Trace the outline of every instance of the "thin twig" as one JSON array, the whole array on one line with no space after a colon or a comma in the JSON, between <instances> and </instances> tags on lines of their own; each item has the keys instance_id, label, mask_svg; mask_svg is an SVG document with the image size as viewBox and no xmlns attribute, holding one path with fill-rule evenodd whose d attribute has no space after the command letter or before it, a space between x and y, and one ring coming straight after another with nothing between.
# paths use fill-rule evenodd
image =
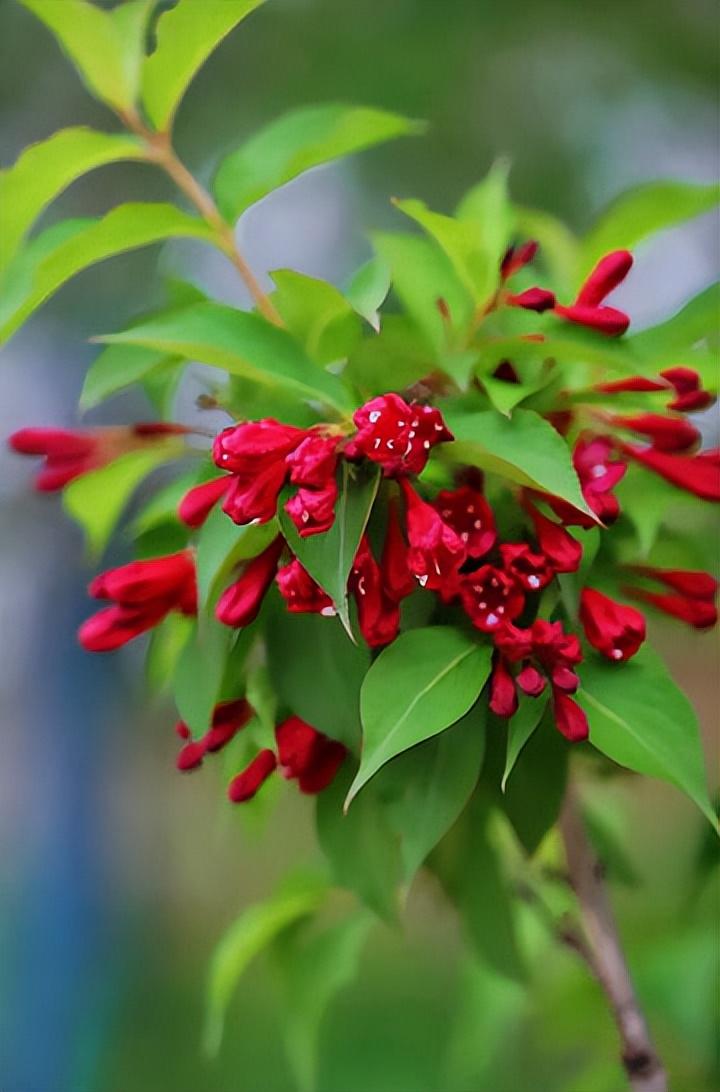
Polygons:
<instances>
[{"instance_id":1,"label":"thin twig","mask_svg":"<svg viewBox=\"0 0 720 1092\"><path fill-rule=\"evenodd\" d=\"M124 125L144 141L151 161L164 170L195 207L215 233L218 245L236 268L260 312L272 323L279 326L283 325L282 318L238 248L232 227L222 216L214 200L178 157L172 145L169 134L154 132L146 127L135 113L123 112L119 115Z\"/></svg>"},{"instance_id":2,"label":"thin twig","mask_svg":"<svg viewBox=\"0 0 720 1092\"><path fill-rule=\"evenodd\" d=\"M631 1088L636 1092L668 1092L666 1073L654 1046L634 989L604 882L604 870L589 841L572 785L568 791L559 825L565 848L571 884L577 896L588 952L582 952L605 994L620 1035L622 1046L622 1060Z\"/></svg>"}]
</instances>

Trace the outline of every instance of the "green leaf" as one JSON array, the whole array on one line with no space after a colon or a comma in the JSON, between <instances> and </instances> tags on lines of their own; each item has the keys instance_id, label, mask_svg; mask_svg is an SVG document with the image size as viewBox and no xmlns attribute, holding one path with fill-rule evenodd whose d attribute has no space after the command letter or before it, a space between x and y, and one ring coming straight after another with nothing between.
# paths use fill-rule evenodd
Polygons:
<instances>
[{"instance_id":1,"label":"green leaf","mask_svg":"<svg viewBox=\"0 0 720 1092\"><path fill-rule=\"evenodd\" d=\"M208 616L200 619L192 635L185 645L178 661L173 680L173 694L179 715L195 736L202 736L209 728L213 710L219 698L227 654L235 632Z\"/></svg>"},{"instance_id":2,"label":"green leaf","mask_svg":"<svg viewBox=\"0 0 720 1092\"><path fill-rule=\"evenodd\" d=\"M653 362L655 373L668 364L676 363L678 354L684 353L697 343L710 337L717 330L717 316L720 310L720 282L716 282L692 299L679 311L668 320L633 336L628 342L629 347L638 355Z\"/></svg>"},{"instance_id":3,"label":"green leaf","mask_svg":"<svg viewBox=\"0 0 720 1092\"><path fill-rule=\"evenodd\" d=\"M397 200L393 202L399 210L422 226L426 232L439 246L450 261L457 276L475 302L486 298L491 285L487 256L477 248L468 225L449 216L432 211L421 201L415 199Z\"/></svg>"},{"instance_id":4,"label":"green leaf","mask_svg":"<svg viewBox=\"0 0 720 1092\"><path fill-rule=\"evenodd\" d=\"M523 749L540 722L547 704L548 697L546 693L534 698L520 692L518 709L508 723L506 760L501 785L502 791L505 792L508 779Z\"/></svg>"},{"instance_id":5,"label":"green leaf","mask_svg":"<svg viewBox=\"0 0 720 1092\"><path fill-rule=\"evenodd\" d=\"M23 5L31 11L54 33L63 49L74 63L88 88L93 94L116 109L127 110L134 105L140 56L146 22L153 4L144 0L124 5L114 11L106 12L95 4L80 0L19 0Z\"/></svg>"},{"instance_id":6,"label":"green leaf","mask_svg":"<svg viewBox=\"0 0 720 1092\"><path fill-rule=\"evenodd\" d=\"M582 243L581 275L586 276L601 257L616 249L631 249L650 235L665 230L712 209L720 202L720 187L716 183L704 185L674 181L650 182L619 194L598 218Z\"/></svg>"},{"instance_id":7,"label":"green leaf","mask_svg":"<svg viewBox=\"0 0 720 1092\"><path fill-rule=\"evenodd\" d=\"M278 532L277 524L273 521L257 525L237 526L218 504L212 511L200 530L196 546L196 561L199 605L202 609L212 603L217 586L224 578L229 583L233 567L240 562L256 556L264 550L276 536Z\"/></svg>"},{"instance_id":8,"label":"green leaf","mask_svg":"<svg viewBox=\"0 0 720 1092\"><path fill-rule=\"evenodd\" d=\"M331 866L333 877L338 884L351 890L371 909L387 922L396 922L398 914L398 892L402 870L398 838L391 825L388 809L377 788L373 784L360 798L347 815L343 811L343 801L352 778L351 763L347 760L329 787L318 795L316 815L318 841Z\"/></svg>"},{"instance_id":9,"label":"green leaf","mask_svg":"<svg viewBox=\"0 0 720 1092\"><path fill-rule=\"evenodd\" d=\"M485 301L491 297L499 281L500 264L512 239L514 215L509 202L508 187L509 161L499 159L491 168L486 177L465 195L458 206L456 215L471 231L475 248L483 254L482 279L475 283L479 301Z\"/></svg>"},{"instance_id":10,"label":"green leaf","mask_svg":"<svg viewBox=\"0 0 720 1092\"><path fill-rule=\"evenodd\" d=\"M44 232L18 253L6 270L5 281L10 287L0 309L0 343L6 341L38 307L74 275L100 261L121 253L173 237L188 237L211 241L212 233L204 222L182 212L173 205L158 203L135 203L118 206L100 220L69 222L62 233L58 231L59 225Z\"/></svg>"},{"instance_id":11,"label":"green leaf","mask_svg":"<svg viewBox=\"0 0 720 1092\"><path fill-rule=\"evenodd\" d=\"M337 619L311 614L292 614L283 609L270 618L266 631L269 666L273 683L280 697L292 712L330 737L341 741L353 751L358 751L360 739L360 688L370 662L369 650L352 643ZM308 677L307 654L312 649L313 676L323 681L321 686Z\"/></svg>"},{"instance_id":12,"label":"green leaf","mask_svg":"<svg viewBox=\"0 0 720 1092\"><path fill-rule=\"evenodd\" d=\"M367 261L352 277L345 294L347 298L357 313L364 317L370 325L377 329L379 322L378 311L388 295L391 285L391 278L389 266L378 256Z\"/></svg>"},{"instance_id":13,"label":"green leaf","mask_svg":"<svg viewBox=\"0 0 720 1092\"><path fill-rule=\"evenodd\" d=\"M137 138L128 135L100 133L86 127L64 129L43 141L27 147L11 167L0 171L0 208L2 208L3 228L0 234L0 273L5 269L20 246L24 237L45 208L70 184L88 171L108 163L145 157L143 146Z\"/></svg>"},{"instance_id":14,"label":"green leaf","mask_svg":"<svg viewBox=\"0 0 720 1092\"><path fill-rule=\"evenodd\" d=\"M160 351L140 346L124 345L112 345L100 353L90 366L86 374L79 402L82 411L86 411L98 405L108 398L132 385L146 379L149 375L181 365L180 359Z\"/></svg>"},{"instance_id":15,"label":"green leaf","mask_svg":"<svg viewBox=\"0 0 720 1092\"><path fill-rule=\"evenodd\" d=\"M213 954L208 977L206 1020L204 1035L204 1047L208 1054L215 1055L219 1049L222 1039L226 1011L241 977L250 962L273 942L280 933L301 919L315 913L325 900L327 889L325 884L307 879L302 883L298 880L288 883L270 898L247 908L230 927L218 944Z\"/></svg>"},{"instance_id":16,"label":"green leaf","mask_svg":"<svg viewBox=\"0 0 720 1092\"><path fill-rule=\"evenodd\" d=\"M350 624L347 590L348 577L361 539L367 525L379 485L380 475L376 467L371 470L356 467L343 460L334 523L328 532L302 538L284 509L280 514L281 529L291 550L306 570L331 598L338 615L349 636L354 639Z\"/></svg>"},{"instance_id":17,"label":"green leaf","mask_svg":"<svg viewBox=\"0 0 720 1092\"><path fill-rule=\"evenodd\" d=\"M566 789L568 758L570 746L555 726L547 704L534 699L546 711L539 729L532 734L520 753L500 803L526 852L531 855L536 851L547 833L558 819Z\"/></svg>"},{"instance_id":18,"label":"green leaf","mask_svg":"<svg viewBox=\"0 0 720 1092\"><path fill-rule=\"evenodd\" d=\"M300 340L309 356L323 366L345 359L362 336L362 328L357 314L339 290L327 282L289 270L279 270L270 274L278 289L273 295L273 301L290 332Z\"/></svg>"},{"instance_id":19,"label":"green leaf","mask_svg":"<svg viewBox=\"0 0 720 1092\"><path fill-rule=\"evenodd\" d=\"M360 768L348 794L346 808L362 788L387 761L411 747L443 731L467 712L484 686L490 670L491 648L477 644L473 636L446 625L407 631L381 653L370 668L361 690L361 716L364 733Z\"/></svg>"},{"instance_id":20,"label":"green leaf","mask_svg":"<svg viewBox=\"0 0 720 1092\"><path fill-rule=\"evenodd\" d=\"M582 664L582 685L576 698L587 713L590 726L590 742L615 762L637 772L669 782L688 795L714 825L715 817L708 797L702 751L695 713L689 701L672 680L662 660L646 645L631 661L621 664L612 664L594 656Z\"/></svg>"},{"instance_id":21,"label":"green leaf","mask_svg":"<svg viewBox=\"0 0 720 1092\"><path fill-rule=\"evenodd\" d=\"M188 616L172 612L157 626L152 630L145 665L145 676L149 689L155 693L162 691L168 686L174 675L180 655L192 632L194 621Z\"/></svg>"},{"instance_id":22,"label":"green leaf","mask_svg":"<svg viewBox=\"0 0 720 1092\"><path fill-rule=\"evenodd\" d=\"M455 442L447 446L446 457L484 469L522 485L563 498L583 512L592 515L583 497L567 444L548 422L532 411L517 409L509 419L494 411L467 413L443 408L443 415L449 428L455 436Z\"/></svg>"},{"instance_id":23,"label":"green leaf","mask_svg":"<svg viewBox=\"0 0 720 1092\"><path fill-rule=\"evenodd\" d=\"M146 449L127 452L106 465L90 471L70 482L63 492L63 502L66 512L81 525L85 532L88 551L93 558L101 555L121 516L131 496L144 478L154 469L178 455L180 448L177 444L160 443Z\"/></svg>"},{"instance_id":24,"label":"green leaf","mask_svg":"<svg viewBox=\"0 0 720 1092\"><path fill-rule=\"evenodd\" d=\"M149 119L158 130L165 131L171 127L175 112L192 79L211 53L240 21L262 4L265 0L225 0L208 4L205 0L179 0L172 8L161 15L156 28L157 45L154 51L145 61L142 74L142 100Z\"/></svg>"},{"instance_id":25,"label":"green leaf","mask_svg":"<svg viewBox=\"0 0 720 1092\"><path fill-rule=\"evenodd\" d=\"M514 408L525 399L529 397L544 385L546 379L542 378L534 383L512 383L497 379L490 375L482 378L483 387L494 408L505 416L510 417Z\"/></svg>"},{"instance_id":26,"label":"green leaf","mask_svg":"<svg viewBox=\"0 0 720 1092\"><path fill-rule=\"evenodd\" d=\"M381 328L378 333L363 339L353 353L344 374L367 395L386 393L388 389L401 390L427 375L436 367L434 354L412 320L406 315L388 314L383 316Z\"/></svg>"},{"instance_id":27,"label":"green leaf","mask_svg":"<svg viewBox=\"0 0 720 1092\"><path fill-rule=\"evenodd\" d=\"M250 138L221 164L215 180L214 189L222 212L228 220L235 220L249 207L271 192L309 169L401 136L421 133L425 129L421 123L381 110L340 104L300 107L275 120Z\"/></svg>"},{"instance_id":28,"label":"green leaf","mask_svg":"<svg viewBox=\"0 0 720 1092\"><path fill-rule=\"evenodd\" d=\"M182 310L153 318L134 326L119 334L107 335L98 340L112 344L130 344L141 345L221 368L233 375L249 378L271 388L282 387L303 398L322 402L342 412L349 409L349 394L339 378L317 367L289 333L271 325L259 316L214 303L200 303Z\"/></svg>"},{"instance_id":29,"label":"green leaf","mask_svg":"<svg viewBox=\"0 0 720 1092\"><path fill-rule=\"evenodd\" d=\"M427 856L452 826L464 808L478 780L485 748L486 722L486 707L477 702L470 711L456 723L436 736L410 749L391 761L378 777L378 790L386 794L389 786L397 788L398 798L390 803L390 821L401 837L401 850L405 882L409 883Z\"/></svg>"},{"instance_id":30,"label":"green leaf","mask_svg":"<svg viewBox=\"0 0 720 1092\"><path fill-rule=\"evenodd\" d=\"M374 247L391 269L394 291L438 355L448 348L448 324L438 308L438 300L444 301L450 314L449 326L458 334L466 329L473 311L472 296L459 278L446 254L431 240L412 235L377 233L372 236Z\"/></svg>"},{"instance_id":31,"label":"green leaf","mask_svg":"<svg viewBox=\"0 0 720 1092\"><path fill-rule=\"evenodd\" d=\"M366 912L360 911L308 937L302 927L282 933L275 944L284 988L284 1013L282 1029L288 1055L300 1092L312 1092L317 1087L318 1045L323 1017L333 999L356 976L362 948L374 919Z\"/></svg>"}]
</instances>

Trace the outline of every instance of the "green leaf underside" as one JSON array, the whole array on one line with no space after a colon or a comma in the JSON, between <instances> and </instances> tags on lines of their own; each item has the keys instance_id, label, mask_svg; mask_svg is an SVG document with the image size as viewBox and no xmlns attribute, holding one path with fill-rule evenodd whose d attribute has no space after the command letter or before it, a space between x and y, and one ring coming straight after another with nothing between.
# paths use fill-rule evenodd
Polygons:
<instances>
[{"instance_id":1,"label":"green leaf underside","mask_svg":"<svg viewBox=\"0 0 720 1092\"><path fill-rule=\"evenodd\" d=\"M49 203L74 181L91 170L106 164L123 160L143 158L144 150L140 141L131 135L100 133L85 126L61 130L44 141L32 145L24 150L12 167L0 171L0 214L2 218L2 230L0 234L0 274L5 269L21 244L24 237Z\"/></svg>"},{"instance_id":2,"label":"green leaf underside","mask_svg":"<svg viewBox=\"0 0 720 1092\"><path fill-rule=\"evenodd\" d=\"M327 533L301 538L293 522L283 510L279 515L283 533L292 551L306 570L330 597L343 625L351 637L347 591L347 581L362 535L366 527L378 489L380 477L379 470L363 471L351 466L347 461L343 461L334 524Z\"/></svg>"},{"instance_id":3,"label":"green leaf underside","mask_svg":"<svg viewBox=\"0 0 720 1092\"><path fill-rule=\"evenodd\" d=\"M223 161L216 176L214 188L221 210L228 220L235 220L249 207L271 192L309 169L398 137L422 132L424 127L421 123L381 110L341 104L300 107L280 117L252 136L237 150Z\"/></svg>"},{"instance_id":4,"label":"green leaf underside","mask_svg":"<svg viewBox=\"0 0 720 1092\"><path fill-rule=\"evenodd\" d=\"M389 267L381 258L375 257L366 262L354 275L347 287L345 295L357 313L374 325L377 321L377 312L385 300L390 290L391 284L391 276Z\"/></svg>"},{"instance_id":5,"label":"green leaf underside","mask_svg":"<svg viewBox=\"0 0 720 1092\"><path fill-rule=\"evenodd\" d=\"M368 672L361 691L361 716L364 733L360 768L352 784L345 804L346 809L360 790L387 761L411 747L437 734L463 716L472 705L485 684L489 673L491 652L490 647L479 645L472 636L450 627L439 626L414 630L404 633L381 653Z\"/></svg>"},{"instance_id":6,"label":"green leaf underside","mask_svg":"<svg viewBox=\"0 0 720 1092\"><path fill-rule=\"evenodd\" d=\"M90 366L86 374L80 397L80 409L86 411L95 407L107 399L132 385L141 381L151 374L164 370L174 363L179 364L180 359L169 354L142 346L124 345L112 345L100 353Z\"/></svg>"},{"instance_id":7,"label":"green leaf underside","mask_svg":"<svg viewBox=\"0 0 720 1092\"><path fill-rule=\"evenodd\" d=\"M592 515L583 497L578 479L573 467L567 444L549 423L532 411L516 409L510 419L494 411L463 413L450 409L444 415L448 427L455 436L455 442L447 446L447 456L454 461L465 462L509 479L519 484L561 497L583 512Z\"/></svg>"},{"instance_id":8,"label":"green leaf underside","mask_svg":"<svg viewBox=\"0 0 720 1092\"><path fill-rule=\"evenodd\" d=\"M265 0L225 0L221 3L204 0L180 0L175 6L161 15L156 28L157 45L155 50L145 61L142 74L142 99L150 121L161 131L169 128L176 110L194 76L210 54L241 20L262 4Z\"/></svg>"},{"instance_id":9,"label":"green leaf underside","mask_svg":"<svg viewBox=\"0 0 720 1092\"><path fill-rule=\"evenodd\" d=\"M687 220L710 210L720 202L720 188L717 184L701 185L676 181L664 181L647 183L620 194L598 218L582 243L582 255L581 278L587 275L598 260L607 253L620 248L630 249L652 234L675 226Z\"/></svg>"},{"instance_id":10,"label":"green leaf underside","mask_svg":"<svg viewBox=\"0 0 720 1092\"><path fill-rule=\"evenodd\" d=\"M250 962L271 944L282 931L301 919L313 914L322 904L326 896L326 886L318 883L304 885L290 884L264 902L253 905L246 909L227 931L215 949L209 971L206 1020L204 1035L204 1047L208 1054L215 1055L220 1048L226 1011L241 977Z\"/></svg>"},{"instance_id":11,"label":"green leaf underside","mask_svg":"<svg viewBox=\"0 0 720 1092\"><path fill-rule=\"evenodd\" d=\"M696 716L689 701L671 679L662 660L646 645L630 662L619 664L605 662L594 656L582 664L582 685L576 697L587 713L590 726L590 742L615 762L637 772L669 782L688 795L714 825L715 818L708 796Z\"/></svg>"},{"instance_id":12,"label":"green leaf underside","mask_svg":"<svg viewBox=\"0 0 720 1092\"><path fill-rule=\"evenodd\" d=\"M135 203L121 205L99 220L71 221L60 231L61 224L44 232L18 253L6 272L8 285L18 280L15 289L7 294L0 312L0 343L6 341L36 309L74 275L102 260L127 251L176 237L196 238L210 242L213 234L204 222L181 211L173 205L160 203Z\"/></svg>"},{"instance_id":13,"label":"green leaf underside","mask_svg":"<svg viewBox=\"0 0 720 1092\"><path fill-rule=\"evenodd\" d=\"M295 339L285 331L274 327L258 316L220 304L203 303L135 325L122 333L104 336L101 340L111 344L136 344L218 367L233 375L249 378L265 386L287 388L303 398L322 402L342 412L349 409L349 394L339 378L321 369L309 359Z\"/></svg>"},{"instance_id":14,"label":"green leaf underside","mask_svg":"<svg viewBox=\"0 0 720 1092\"><path fill-rule=\"evenodd\" d=\"M160 465L176 456L178 452L174 445L159 444L147 449L127 452L108 464L86 473L69 483L63 494L64 509L84 528L89 553L94 557L101 555L121 516L131 496L144 478Z\"/></svg>"},{"instance_id":15,"label":"green leaf underside","mask_svg":"<svg viewBox=\"0 0 720 1092\"><path fill-rule=\"evenodd\" d=\"M501 785L503 792L506 788L507 782L521 752L540 722L547 705L548 697L546 693L534 698L520 692L518 709L508 723L506 760Z\"/></svg>"}]
</instances>

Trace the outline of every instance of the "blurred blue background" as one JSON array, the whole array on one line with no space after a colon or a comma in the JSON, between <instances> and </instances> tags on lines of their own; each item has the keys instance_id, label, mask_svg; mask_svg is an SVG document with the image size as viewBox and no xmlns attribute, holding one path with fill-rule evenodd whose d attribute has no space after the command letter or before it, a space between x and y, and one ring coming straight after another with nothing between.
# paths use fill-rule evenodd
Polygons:
<instances>
[{"instance_id":1,"label":"blurred blue background","mask_svg":"<svg viewBox=\"0 0 720 1092\"><path fill-rule=\"evenodd\" d=\"M262 836L224 806L221 782L212 776L181 778L174 771L173 709L144 699L136 649L109 658L85 656L74 643L75 626L89 613L81 533L63 516L59 500L32 494L30 465L0 449L0 703L4 731L0 777L0 832L4 861L0 915L0 1086L4 1092L277 1092L294 1087L281 1050L272 974L262 964L252 969L238 997L220 1058L209 1064L199 1050L204 973L214 942L241 907L266 893L291 862L311 852L312 824L308 802L288 796ZM388 197L413 195L447 211L500 153L511 157L514 198L561 215L580 231L611 196L635 182L664 176L709 182L718 171L716 15L709 0L606 0L601 6L565 0L391 0L272 0L225 42L193 83L178 118L177 145L185 160L206 179L218 158L258 124L297 104L342 100L382 106L429 120L429 134L305 176L251 210L238 227L243 251L259 273L285 265L339 282L368 255L364 232L397 223ZM346 991L324 1029L320 1083L325 1092L461 1092L534 1088L555 1092L612 1092L620 1086L613 1029L592 984L570 955L543 948L528 997L463 962L455 926L435 887L420 880L411 900L405 936L377 927L356 985ZM707 1092L719 1086L714 1043L717 886L711 881L692 889L691 867L703 830L691 807L668 788L628 780L608 790L642 883L616 896L651 1021L682 1092ZM73 425L84 370L96 351L85 339L120 326L161 298L159 271L176 271L240 306L248 302L224 260L188 243L126 256L76 278L9 344L0 374L0 433L26 425ZM10 164L24 146L72 123L114 128L113 118L89 98L48 32L12 0L0 0L0 162ZM711 281L718 264L718 224L707 216L642 248L620 302L640 326L656 321ZM108 167L76 183L47 214L47 220L102 212L127 199L174 199L168 183L147 166ZM713 636L659 629L675 677L691 691L703 719L710 758L716 758L717 660ZM122 396L88 417L92 423L152 416L138 396Z\"/></svg>"}]
</instances>

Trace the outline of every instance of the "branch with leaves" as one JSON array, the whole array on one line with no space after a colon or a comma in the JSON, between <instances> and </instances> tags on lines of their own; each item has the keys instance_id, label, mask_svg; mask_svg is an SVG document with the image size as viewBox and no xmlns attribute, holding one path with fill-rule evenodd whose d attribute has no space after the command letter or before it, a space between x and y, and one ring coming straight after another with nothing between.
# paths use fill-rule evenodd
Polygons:
<instances>
[{"instance_id":1,"label":"branch with leaves","mask_svg":"<svg viewBox=\"0 0 720 1092\"><path fill-rule=\"evenodd\" d=\"M351 974L373 915L396 922L416 873L425 864L439 880L479 957L509 977L521 974L523 961L503 847L510 840L526 865L558 823L585 931L568 933L559 917L553 932L585 957L610 1001L632 1087L654 1092L666 1081L630 982L595 858L567 786L570 763L585 777L622 768L676 785L713 822L694 712L646 641L646 608L702 630L716 623L716 584L681 514L720 499L720 452L703 449L693 415L715 401L717 289L710 288L655 328L629 333L632 318L607 298L632 274L632 247L716 204L717 187L656 182L620 196L584 238L510 199L507 164L497 163L448 216L415 199L394 202L413 230L373 235L374 255L343 289L290 270L275 271L268 291L237 248L234 225L251 205L311 168L423 129L417 122L376 109L331 104L297 109L268 125L225 159L207 191L179 158L172 143L172 118L199 65L260 0L182 1L156 17L153 0L132 0L106 12L82 0L21 0L56 36L91 92L108 106L127 132L69 128L28 149L0 176L2 308L0 338L6 342L72 275L132 248L187 236L219 248L241 276L255 308L247 313L214 301L195 285L174 283L166 306L96 340L104 345L86 374L79 407L86 412L131 385L144 389L157 419L109 428L23 428L9 439L16 452L42 458L37 489L63 492L66 511L85 528L92 560L99 561L132 495L157 465L195 462L148 501L125 529L136 543L136 558L94 577L89 594L105 604L80 627L80 642L90 651L111 652L148 633L147 676L155 689L171 691L178 710L179 770L223 767L230 804L254 808L281 775L316 800L318 843L327 863L325 878L298 877L238 920L216 951L210 982L207 1046L218 1048L227 1003L246 963L270 946L284 969L289 1000L288 1048L303 1089L315 1081L312 1048L325 1004ZM35 233L39 215L75 178L120 159L150 162L167 173L194 211L171 204L124 204L96 220L67 220ZM177 421L175 391L188 364L215 367L195 417ZM323 921L333 885L353 891L364 907L338 924ZM228 413L227 428L209 434L201 415L208 404Z\"/></svg>"}]
</instances>

